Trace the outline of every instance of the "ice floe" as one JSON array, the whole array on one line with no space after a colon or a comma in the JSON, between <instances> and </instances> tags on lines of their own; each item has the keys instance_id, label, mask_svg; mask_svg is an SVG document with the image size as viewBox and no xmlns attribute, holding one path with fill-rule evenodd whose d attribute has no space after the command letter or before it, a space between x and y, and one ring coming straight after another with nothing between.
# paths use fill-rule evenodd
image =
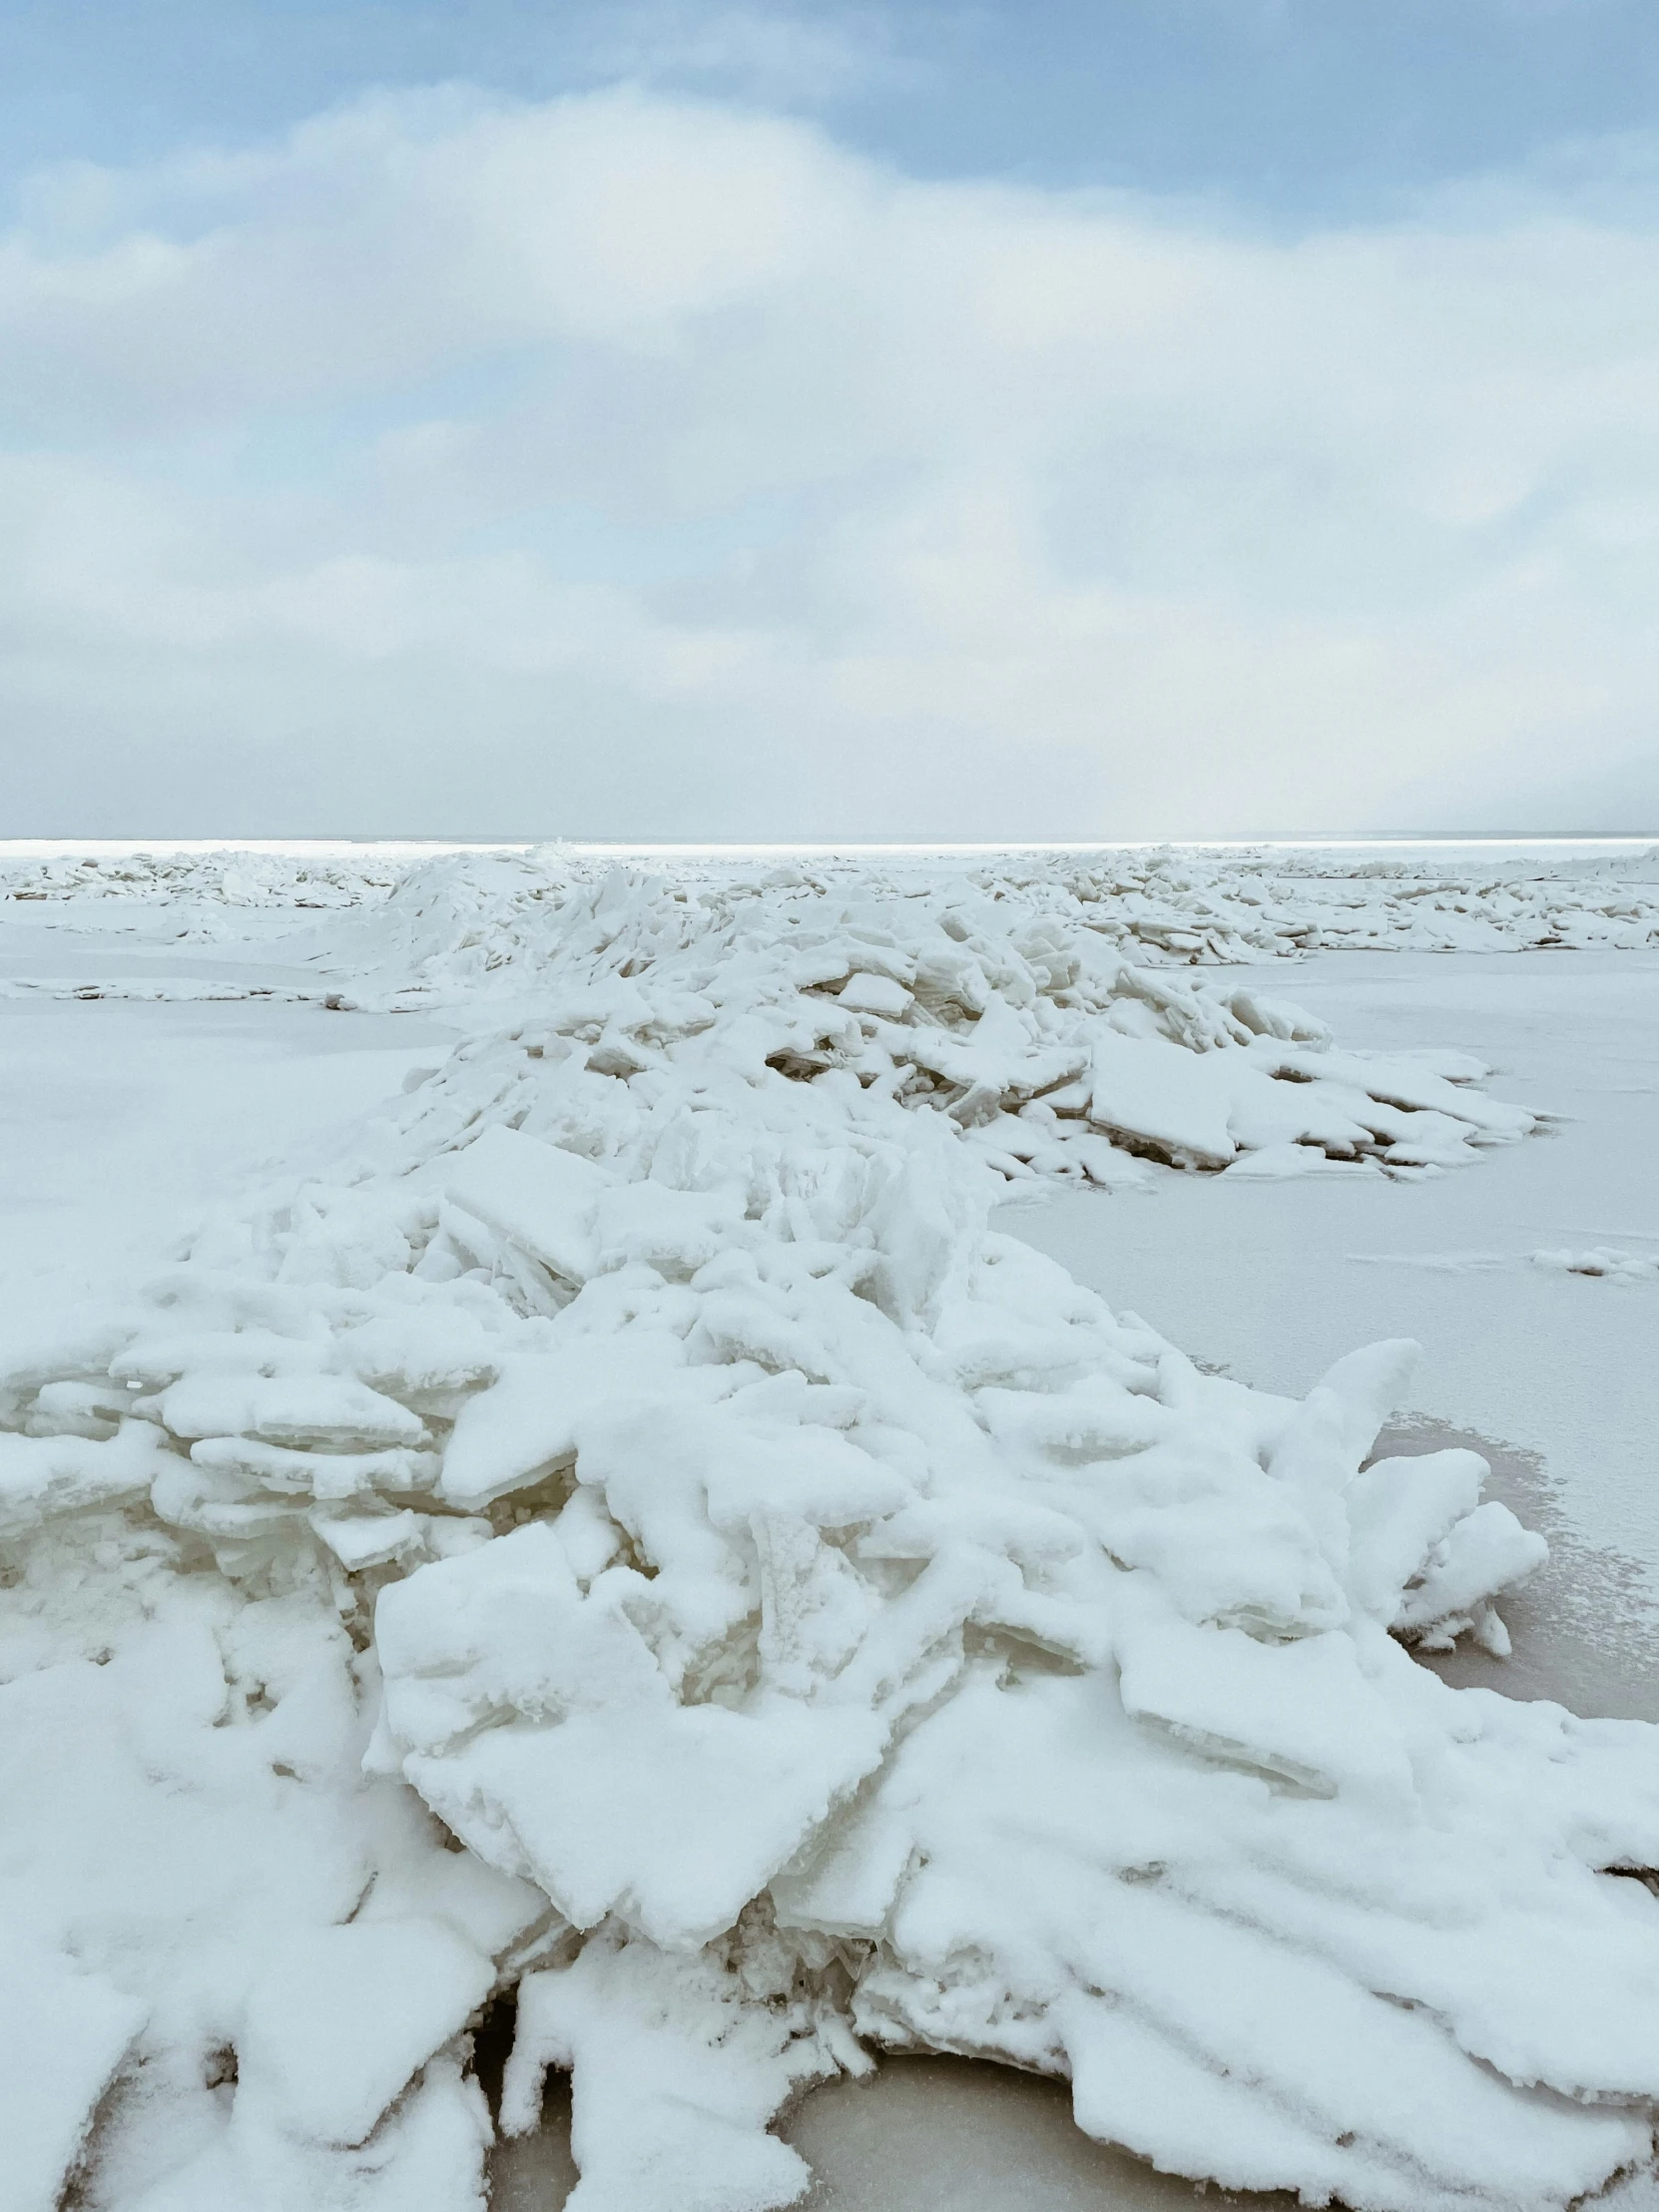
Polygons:
<instances>
[{"instance_id":1,"label":"ice floe","mask_svg":"<svg viewBox=\"0 0 1659 2212\"><path fill-rule=\"evenodd\" d=\"M744 2212L794 2201L809 2176L767 2124L799 2087L897 2048L985 2054L1070 2079L1079 2123L1176 2172L1386 2212L1546 2212L1648 2157L1659 2057L1659 1734L1442 1685L1404 1647L1469 1636L1502 1650L1501 1600L1544 1556L1463 1450L1373 1458L1414 1348L1357 1351L1300 1402L1217 1378L986 1221L1011 1182L1131 1182L1145 1159L1234 1175L1299 1154L1333 1173L1422 1175L1529 1132L1463 1056L1348 1052L1293 1005L1144 958L1145 930L1100 928L1054 870L647 875L442 861L345 917L327 956L361 1002L425 994L482 1006L475 1035L369 1126L329 1175L289 1179L217 1216L139 1295L53 1317L0 1357L0 1913L30 1938L6 1957L0 2006L28 2060L0 2072L0 2127L27 2212L52 2212L67 2181L97 2212L448 2212L478 2203L492 2122L466 2061L481 2006L517 1992L502 2125L533 2126L546 2066L572 2068L578 2212Z\"/></svg>"}]
</instances>

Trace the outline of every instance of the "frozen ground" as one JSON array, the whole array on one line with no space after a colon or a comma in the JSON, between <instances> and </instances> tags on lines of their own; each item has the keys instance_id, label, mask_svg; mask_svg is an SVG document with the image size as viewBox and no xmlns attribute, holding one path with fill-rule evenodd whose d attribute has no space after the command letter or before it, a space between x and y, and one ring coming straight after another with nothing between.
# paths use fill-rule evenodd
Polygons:
<instances>
[{"instance_id":1,"label":"frozen ground","mask_svg":"<svg viewBox=\"0 0 1659 2212\"><path fill-rule=\"evenodd\" d=\"M1556 2207L1646 2158L1659 2075L1659 1754L1651 1728L1447 1688L1415 1661L1604 1714L1648 1713L1643 1583L1659 1556L1643 1475L1659 1223L1626 1218L1653 1090L1659 867L1630 851L1545 856L1067 855L657 860L657 881L580 852L422 862L361 855L16 862L0 933L9 1230L3 1309L0 1910L20 1937L0 1971L4 2112L21 2212L72 2188L87 2212L443 2212L477 2203L490 2124L470 2070L473 2026L516 1988L501 2126L535 2122L545 2069L573 2066L580 2212L746 2212L812 2190L826 2208L1172 2203L1191 2187L1136 2162L1389 2212ZM556 2204L571 2173L555 2127L495 2154L496 2202ZM1087 2143L1044 2083L913 2057L859 2083L868 2050L981 2054L1070 2079ZM983 1226L1009 1184L1054 1197L1001 1212L1109 1303ZM1401 1353L1353 1347L1406 1333L1429 1344L1415 1382Z\"/></svg>"}]
</instances>

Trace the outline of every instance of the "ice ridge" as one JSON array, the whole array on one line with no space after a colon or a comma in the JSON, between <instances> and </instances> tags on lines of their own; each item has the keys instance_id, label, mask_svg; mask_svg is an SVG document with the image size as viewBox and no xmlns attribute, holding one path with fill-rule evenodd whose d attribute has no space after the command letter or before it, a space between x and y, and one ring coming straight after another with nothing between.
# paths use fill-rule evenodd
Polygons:
<instances>
[{"instance_id":1,"label":"ice ridge","mask_svg":"<svg viewBox=\"0 0 1659 2212\"><path fill-rule=\"evenodd\" d=\"M1069 2078L1079 2124L1179 2173L1381 2212L1547 2212L1646 2158L1659 2075L1659 1909L1639 1875L1659 1865L1659 1731L1446 1688L1403 1647L1469 1634L1504 1649L1497 1601L1544 1557L1464 1450L1373 1459L1415 1348L1358 1351L1300 1402L1213 1377L986 1221L1011 1180L1132 1178L1144 1153L1195 1169L1423 1173L1525 1135L1531 1117L1484 1094L1477 1063L1344 1053L1296 1007L1130 960L1097 931L980 884L671 882L621 870L535 898L508 1023L467 1041L338 1165L221 1215L137 1300L52 1319L0 1365L1 1910L29 1937L0 1967L0 2012L27 2058L0 2086L23 2212L52 2212L67 2181L99 2212L451 2212L480 2203L492 2120L468 2068L469 2032L493 1992L518 1993L501 2125L534 2126L546 2067L572 2068L578 2212L756 2212L795 2201L809 2175L768 2124L801 2087L887 2047L974 2052ZM450 916L418 959L458 990L477 951Z\"/></svg>"}]
</instances>

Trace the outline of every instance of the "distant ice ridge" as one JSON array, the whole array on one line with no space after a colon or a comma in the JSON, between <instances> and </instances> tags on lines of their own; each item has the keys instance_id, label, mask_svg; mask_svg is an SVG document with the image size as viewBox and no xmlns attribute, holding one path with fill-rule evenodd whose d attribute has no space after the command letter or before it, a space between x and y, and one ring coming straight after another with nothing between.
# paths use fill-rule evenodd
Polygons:
<instances>
[{"instance_id":1,"label":"distant ice ridge","mask_svg":"<svg viewBox=\"0 0 1659 2212\"><path fill-rule=\"evenodd\" d=\"M1293 1153L1410 1171L1524 1135L1530 1118L1482 1096L1474 1065L1342 1054L1293 1006L1208 992L982 886L681 885L615 874L542 897L507 1029L466 1043L328 1178L289 1183L217 1220L139 1300L49 1321L1 1363L0 1914L27 1936L0 1961L0 2128L18 2212L52 2212L69 2172L91 2212L452 2212L478 2204L491 2123L467 2068L469 2029L493 1991L519 1993L502 2124L533 2126L547 2065L573 2068L579 2212L757 2212L795 2200L809 2177L767 2123L793 2092L885 2046L978 2052L1070 2077L1079 2123L1177 2172L1385 2212L1545 2212L1648 2157L1659 2053L1659 1731L1443 1687L1401 1642L1507 1641L1496 1602L1545 1556L1458 1449L1366 1463L1413 1348L1357 1352L1300 1403L1213 1377L986 1221L1009 1175L1133 1175L1130 1148L1233 1173ZM424 950L427 974L458 991L479 944Z\"/></svg>"},{"instance_id":2,"label":"distant ice ridge","mask_svg":"<svg viewBox=\"0 0 1659 2212\"><path fill-rule=\"evenodd\" d=\"M1069 926L1082 923L1143 961L1252 961L1322 949L1499 951L1535 947L1637 947L1659 943L1659 848L1510 852L1425 845L1381 853L1268 843L1254 848L1203 846L1041 849L992 855L866 850L789 858L713 851L674 857L675 879L696 893L743 890L894 895L956 881L970 897L991 895ZM547 901L600 879L621 859L596 846L556 845L421 854L407 846L283 850L246 847L35 856L0 852L0 901L98 914L111 904L184 918L205 937L236 929L254 913L387 911L382 950L414 955L425 989L508 967L541 939Z\"/></svg>"},{"instance_id":3,"label":"distant ice ridge","mask_svg":"<svg viewBox=\"0 0 1659 2212\"><path fill-rule=\"evenodd\" d=\"M947 878L874 894L864 885L812 886L792 875L693 888L614 869L594 882L506 894L474 868L443 863L410 878L333 957L365 1003L380 1003L385 975L409 977L391 1003L535 992L538 1029L591 1074L652 1082L653 1068L724 1082L729 1109L745 1119L768 1070L799 1081L827 1076L840 1099L829 1120L882 1118L891 1102L936 1108L1004 1175L1059 1174L1118 1184L1135 1179L1134 1153L1193 1168L1223 1169L1253 1153L1251 1173L1290 1173L1342 1159L1407 1172L1470 1159L1472 1146L1513 1141L1532 1128L1532 1116L1475 1090L1487 1068L1463 1054L1356 1055L1335 1050L1325 1026L1297 1006L1251 989L1202 989L1186 974L1134 963L1085 919ZM484 1066L505 1081L515 1063L492 1053Z\"/></svg>"}]
</instances>

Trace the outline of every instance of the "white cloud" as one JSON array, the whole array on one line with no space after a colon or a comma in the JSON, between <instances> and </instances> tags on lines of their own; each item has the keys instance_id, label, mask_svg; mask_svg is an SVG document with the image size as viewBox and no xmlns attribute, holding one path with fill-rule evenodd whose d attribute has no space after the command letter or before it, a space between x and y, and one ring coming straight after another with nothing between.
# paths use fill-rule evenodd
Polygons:
<instances>
[{"instance_id":1,"label":"white cloud","mask_svg":"<svg viewBox=\"0 0 1659 2212\"><path fill-rule=\"evenodd\" d=\"M1532 791L1646 789L1624 766L1651 753L1659 677L1651 616L1659 568L1659 213L1622 188L1616 214L1516 185L1459 194L1405 223L1275 241L1142 201L911 181L859 160L804 124L626 91L521 107L456 91L360 103L256 153L38 179L0 257L1 705L17 734L9 808L18 829L351 829L721 833L1172 834L1519 817Z\"/></svg>"},{"instance_id":2,"label":"white cloud","mask_svg":"<svg viewBox=\"0 0 1659 2212\"><path fill-rule=\"evenodd\" d=\"M815 107L881 83L901 81L915 69L898 58L888 20L868 9L807 15L776 5L705 7L683 0L650 0L650 4L609 8L591 26L587 62L596 75L641 82L692 83L700 89L740 90L749 100Z\"/></svg>"}]
</instances>

